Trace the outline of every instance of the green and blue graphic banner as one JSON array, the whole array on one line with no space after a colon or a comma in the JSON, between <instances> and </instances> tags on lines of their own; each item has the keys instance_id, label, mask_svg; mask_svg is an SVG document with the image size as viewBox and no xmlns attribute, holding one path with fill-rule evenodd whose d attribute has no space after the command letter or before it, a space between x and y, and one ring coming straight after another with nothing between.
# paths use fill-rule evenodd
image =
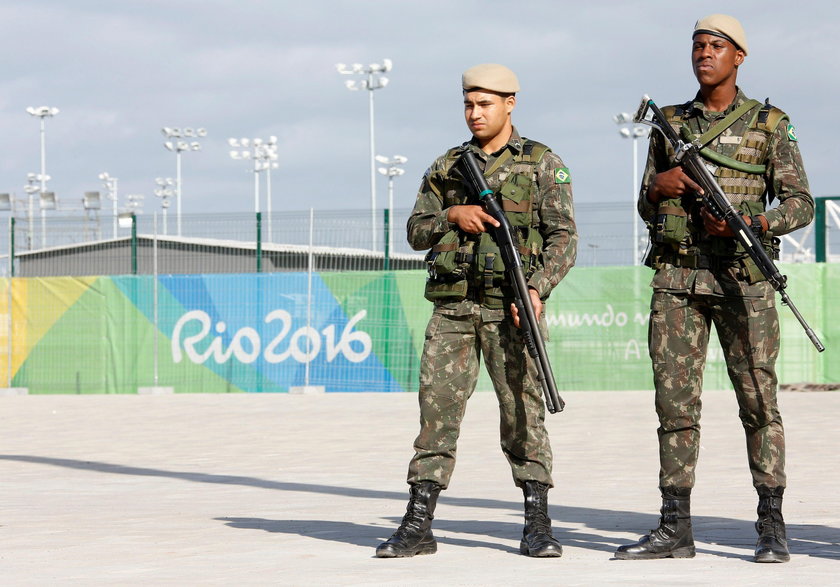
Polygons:
<instances>
[{"instance_id":1,"label":"green and blue graphic banner","mask_svg":"<svg viewBox=\"0 0 840 587\"><path fill-rule=\"evenodd\" d=\"M422 296L425 273L418 271L395 272L286 273L92 277L4 278L0 307L0 386L28 388L29 393L136 393L138 387L167 386L178 392L285 392L297 386L323 386L327 392L416 392L426 323L432 307ZM549 333L548 348L560 390L648 389L652 385L646 343L651 271L642 267L574 268L552 295L545 310ZM785 265L792 298L827 346L825 353L817 354L788 310L780 306L783 340L779 368L781 382L840 382L840 264ZM712 339L704 381L707 389L727 388L726 368L716 340ZM478 389L490 390L489 380L483 374Z\"/></svg>"}]
</instances>

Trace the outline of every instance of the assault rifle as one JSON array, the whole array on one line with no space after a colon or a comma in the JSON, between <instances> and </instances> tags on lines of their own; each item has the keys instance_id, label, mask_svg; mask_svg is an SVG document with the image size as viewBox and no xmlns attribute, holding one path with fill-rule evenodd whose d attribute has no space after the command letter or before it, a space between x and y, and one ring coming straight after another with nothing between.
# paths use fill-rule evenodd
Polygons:
<instances>
[{"instance_id":1,"label":"assault rifle","mask_svg":"<svg viewBox=\"0 0 840 587\"><path fill-rule=\"evenodd\" d=\"M523 270L523 266L517 246L517 235L476 163L475 156L466 149L460 157L461 169L466 180L475 191L486 212L500 223L499 227L488 226L488 231L498 246L507 273L514 288L515 302L519 315L521 328L526 347L537 368L537 376L544 393L546 405L550 413L555 413L564 409L565 403L559 395L538 323Z\"/></svg>"},{"instance_id":2,"label":"assault rifle","mask_svg":"<svg viewBox=\"0 0 840 587\"><path fill-rule=\"evenodd\" d=\"M785 290L787 278L781 274L755 234L746 223L740 213L732 205L705 164L700 154L700 145L696 142L686 142L681 139L652 99L645 94L634 117L634 122L646 124L659 131L675 151L674 161L680 164L686 172L703 190L701 196L706 209L719 220L724 220L735 236L736 241L741 244L761 272L770 284L781 296L782 304L788 306L805 331L807 336L820 353L826 348L801 315Z\"/></svg>"}]
</instances>

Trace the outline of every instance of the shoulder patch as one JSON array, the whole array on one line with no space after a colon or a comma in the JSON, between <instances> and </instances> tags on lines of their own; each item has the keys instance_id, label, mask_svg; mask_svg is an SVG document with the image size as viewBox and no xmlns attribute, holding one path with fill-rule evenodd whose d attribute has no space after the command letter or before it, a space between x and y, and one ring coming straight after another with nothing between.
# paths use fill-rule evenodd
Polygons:
<instances>
[{"instance_id":1,"label":"shoulder patch","mask_svg":"<svg viewBox=\"0 0 840 587\"><path fill-rule=\"evenodd\" d=\"M571 177L568 168L563 167L561 168L555 168L554 172L555 184L566 184L571 182Z\"/></svg>"},{"instance_id":2,"label":"shoulder patch","mask_svg":"<svg viewBox=\"0 0 840 587\"><path fill-rule=\"evenodd\" d=\"M795 128L792 124L788 124L787 127L787 135L789 139L790 140L794 142L798 142L798 139L796 135Z\"/></svg>"}]
</instances>

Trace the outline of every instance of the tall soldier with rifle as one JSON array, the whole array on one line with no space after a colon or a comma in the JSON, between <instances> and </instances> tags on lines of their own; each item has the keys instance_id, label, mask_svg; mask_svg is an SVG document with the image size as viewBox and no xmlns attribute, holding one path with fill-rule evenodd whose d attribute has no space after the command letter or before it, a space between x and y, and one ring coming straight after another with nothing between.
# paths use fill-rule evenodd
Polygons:
<instances>
[{"instance_id":1,"label":"tall soldier with rifle","mask_svg":"<svg viewBox=\"0 0 840 587\"><path fill-rule=\"evenodd\" d=\"M376 556L385 558L432 554L437 548L431 525L439 492L448 487L455 466L456 446L466 405L475 388L482 357L499 400L501 448L510 465L515 485L524 491L525 523L520 548L522 554L538 557L559 557L563 548L552 535L547 502L548 489L553 486L551 449L544 423L543 390L551 412L563 409L542 344L540 325L544 300L574 264L577 241L569 171L546 145L521 137L510 121L520 86L514 72L498 64L484 64L468 69L462 76L464 114L473 139L439 157L425 174L408 225L408 241L415 250L428 250L429 275L424 294L435 306L426 331L420 374L420 426L408 472L410 496L405 515L397 531L376 549Z\"/></svg>"},{"instance_id":2,"label":"tall soldier with rifle","mask_svg":"<svg viewBox=\"0 0 840 587\"><path fill-rule=\"evenodd\" d=\"M736 84L737 73L748 53L746 35L737 19L717 13L697 21L692 36L692 66L700 88L693 101L659 109L647 98L636 117L640 122L651 111L651 123L665 131L652 133L647 165L640 192L638 208L650 231L652 244L646 263L655 269L649 331L649 350L653 365L660 459L659 485L662 498L660 525L636 543L617 548L616 559L688 558L695 555L690 513L690 494L694 485L699 446L702 378L711 325L715 326L739 406L753 484L758 494L756 562L784 562L790 559L781 504L786 483L784 430L778 407L775 365L779 350L779 324L774 291L779 291L819 351L823 346L785 294L785 281L771 260L778 257L778 237L811 223L815 212L793 127L785 113L769 104L748 99Z\"/></svg>"}]
</instances>

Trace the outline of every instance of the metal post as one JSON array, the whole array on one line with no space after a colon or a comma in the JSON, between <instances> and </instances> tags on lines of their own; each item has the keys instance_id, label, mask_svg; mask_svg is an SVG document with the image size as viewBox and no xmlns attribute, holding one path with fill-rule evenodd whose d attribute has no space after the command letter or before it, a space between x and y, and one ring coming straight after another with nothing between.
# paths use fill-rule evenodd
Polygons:
<instances>
[{"instance_id":1,"label":"metal post","mask_svg":"<svg viewBox=\"0 0 840 587\"><path fill-rule=\"evenodd\" d=\"M387 218L390 220L393 210L393 196L394 180L394 176L389 174L388 181L388 210L389 212ZM388 227L388 240L387 245L390 250L393 246L393 233L390 229L390 224Z\"/></svg>"},{"instance_id":2,"label":"metal post","mask_svg":"<svg viewBox=\"0 0 840 587\"><path fill-rule=\"evenodd\" d=\"M312 304L312 284L314 267L313 250L314 214L314 209L310 207L309 222L308 266L307 269L308 276L307 287L307 311L306 315L307 333L311 332ZM305 361L305 378L304 385L308 387L310 383L310 368L311 360ZM307 335L307 359L311 353L311 337Z\"/></svg>"},{"instance_id":3,"label":"metal post","mask_svg":"<svg viewBox=\"0 0 840 587\"><path fill-rule=\"evenodd\" d=\"M131 265L132 275L136 275L138 270L137 263L137 235L136 220L136 216L133 211L131 214Z\"/></svg>"},{"instance_id":4,"label":"metal post","mask_svg":"<svg viewBox=\"0 0 840 587\"><path fill-rule=\"evenodd\" d=\"M10 223L10 244L9 261L10 265L9 272L11 277L15 277L15 226L16 220L12 215L9 219ZM11 314L11 307L9 311Z\"/></svg>"},{"instance_id":5,"label":"metal post","mask_svg":"<svg viewBox=\"0 0 840 587\"><path fill-rule=\"evenodd\" d=\"M631 191L631 218L633 218L633 254L632 265L640 265L639 252L639 220L637 210L637 194L639 189L638 176L638 165L637 146L638 136L634 134L632 139L633 157L633 170L632 179L633 183Z\"/></svg>"},{"instance_id":6,"label":"metal post","mask_svg":"<svg viewBox=\"0 0 840 587\"><path fill-rule=\"evenodd\" d=\"M153 381L153 385L157 388L159 381L159 362L158 338L159 328L158 305L158 247L158 219L156 211L153 216L153 280Z\"/></svg>"},{"instance_id":7,"label":"metal post","mask_svg":"<svg viewBox=\"0 0 840 587\"><path fill-rule=\"evenodd\" d=\"M373 75L369 74L368 78L369 98L369 114L370 152L369 156L370 160L371 207L372 235L371 250L377 250L376 235L376 180L375 157L374 115L374 103L373 80Z\"/></svg>"},{"instance_id":8,"label":"metal post","mask_svg":"<svg viewBox=\"0 0 840 587\"><path fill-rule=\"evenodd\" d=\"M7 387L12 388L13 347L13 329L14 325L13 316L13 300L12 291L15 273L14 266L14 260L15 256L14 245L15 217L11 216L9 220L10 232L10 250L9 254L10 272L10 278L8 279L7 300L7 330L8 336L7 351Z\"/></svg>"},{"instance_id":9,"label":"metal post","mask_svg":"<svg viewBox=\"0 0 840 587\"><path fill-rule=\"evenodd\" d=\"M259 214L261 212L260 208L259 187L259 172L260 170L259 165L259 161L256 157L254 160L254 209L255 213Z\"/></svg>"},{"instance_id":10,"label":"metal post","mask_svg":"<svg viewBox=\"0 0 840 587\"><path fill-rule=\"evenodd\" d=\"M390 270L390 256L391 228L390 209L386 209L383 211L384 223L384 270L386 271Z\"/></svg>"},{"instance_id":11,"label":"metal post","mask_svg":"<svg viewBox=\"0 0 840 587\"><path fill-rule=\"evenodd\" d=\"M273 242L272 227L272 205L271 182L271 166L269 160L265 170L266 174L267 214L267 242Z\"/></svg>"},{"instance_id":12,"label":"metal post","mask_svg":"<svg viewBox=\"0 0 840 587\"><path fill-rule=\"evenodd\" d=\"M181 164L181 154L180 150L176 150L176 157L176 210L177 222L176 220L177 230L177 235L182 237L182 223L181 219L182 201Z\"/></svg>"},{"instance_id":13,"label":"metal post","mask_svg":"<svg viewBox=\"0 0 840 587\"><path fill-rule=\"evenodd\" d=\"M40 119L40 140L41 160L40 183L40 193L43 194L46 190L46 158L45 135L45 117L41 116ZM41 247L45 248L47 243L46 238L46 211L43 207L43 202L41 202L41 229L42 233L41 242Z\"/></svg>"},{"instance_id":14,"label":"metal post","mask_svg":"<svg viewBox=\"0 0 840 587\"><path fill-rule=\"evenodd\" d=\"M262 218L261 212L256 212L256 272L261 274L262 270Z\"/></svg>"},{"instance_id":15,"label":"metal post","mask_svg":"<svg viewBox=\"0 0 840 587\"><path fill-rule=\"evenodd\" d=\"M113 214L113 238L116 239L118 234L118 197L116 179L114 183L113 200L113 204L112 208Z\"/></svg>"},{"instance_id":16,"label":"metal post","mask_svg":"<svg viewBox=\"0 0 840 587\"><path fill-rule=\"evenodd\" d=\"M815 219L814 221L816 230L815 235L815 254L816 262L821 263L825 263L827 258L826 249L826 205L825 198L815 198Z\"/></svg>"}]
</instances>

